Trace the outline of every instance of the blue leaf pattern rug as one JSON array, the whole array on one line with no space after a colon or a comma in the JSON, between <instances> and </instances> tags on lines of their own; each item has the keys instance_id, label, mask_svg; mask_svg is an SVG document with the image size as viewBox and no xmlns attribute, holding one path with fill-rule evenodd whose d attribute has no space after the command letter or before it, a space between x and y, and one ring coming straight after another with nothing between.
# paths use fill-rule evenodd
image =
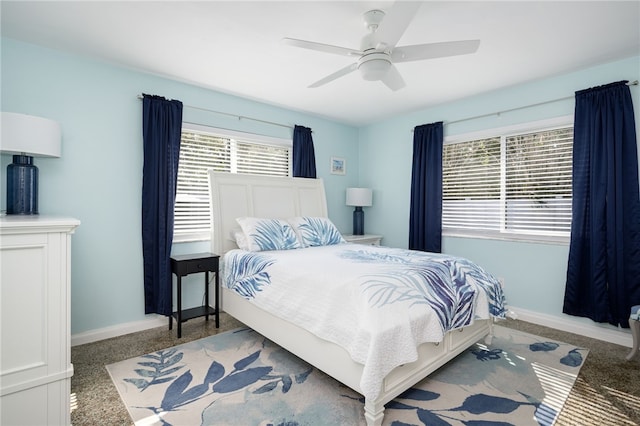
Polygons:
<instances>
[{"instance_id":1,"label":"blue leaf pattern rug","mask_svg":"<svg viewBox=\"0 0 640 426\"><path fill-rule=\"evenodd\" d=\"M259 425L263 426L330 425L365 425L362 397L250 329L238 329L106 366L136 425ZM491 425L496 426L519 425L552 425L567 398L589 350L502 327L495 326L493 343L488 346L480 341L414 387L386 405L384 425L400 426L411 425Z\"/></svg>"}]
</instances>

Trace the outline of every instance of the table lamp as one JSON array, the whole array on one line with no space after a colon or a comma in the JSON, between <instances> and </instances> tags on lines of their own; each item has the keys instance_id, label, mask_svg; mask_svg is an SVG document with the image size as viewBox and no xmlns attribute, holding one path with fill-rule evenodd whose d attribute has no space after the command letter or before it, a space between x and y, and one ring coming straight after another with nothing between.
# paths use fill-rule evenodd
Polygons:
<instances>
[{"instance_id":1,"label":"table lamp","mask_svg":"<svg viewBox=\"0 0 640 426\"><path fill-rule=\"evenodd\" d=\"M364 212L361 207L372 206L372 190L367 188L346 188L346 205L355 207L353 214L353 235L364 235Z\"/></svg>"},{"instance_id":2,"label":"table lamp","mask_svg":"<svg viewBox=\"0 0 640 426\"><path fill-rule=\"evenodd\" d=\"M58 123L49 119L23 114L7 112L2 112L1 119L1 128L0 151L4 153L14 154L12 163L7 166L7 215L38 215L38 169L33 163L33 157L60 157L61 151L61 129Z\"/></svg>"}]
</instances>

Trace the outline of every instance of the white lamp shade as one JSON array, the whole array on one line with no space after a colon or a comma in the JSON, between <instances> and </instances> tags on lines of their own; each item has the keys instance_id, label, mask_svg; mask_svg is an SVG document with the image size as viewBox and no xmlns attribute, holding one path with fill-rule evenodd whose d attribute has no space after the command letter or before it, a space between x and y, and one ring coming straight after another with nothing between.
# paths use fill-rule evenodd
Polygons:
<instances>
[{"instance_id":1,"label":"white lamp shade","mask_svg":"<svg viewBox=\"0 0 640 426\"><path fill-rule=\"evenodd\" d=\"M346 205L350 206L354 206L365 207L372 206L372 190L368 188L346 188Z\"/></svg>"},{"instance_id":2,"label":"white lamp shade","mask_svg":"<svg viewBox=\"0 0 640 426\"><path fill-rule=\"evenodd\" d=\"M59 124L53 120L24 114L6 112L1 112L1 129L0 152L12 154L22 154L39 157L61 157L61 129Z\"/></svg>"},{"instance_id":3,"label":"white lamp shade","mask_svg":"<svg viewBox=\"0 0 640 426\"><path fill-rule=\"evenodd\" d=\"M391 63L386 59L372 59L367 61L360 64L359 69L363 78L368 81L377 81L382 79L389 71L391 67Z\"/></svg>"},{"instance_id":4,"label":"white lamp shade","mask_svg":"<svg viewBox=\"0 0 640 426\"><path fill-rule=\"evenodd\" d=\"M368 52L357 61L358 68L364 80L375 81L383 79L389 71L392 66L390 59L390 55L388 53L380 52ZM373 34L371 33L363 39L363 43L375 45L378 44L376 37L370 38ZM365 47L361 50L366 51L368 47Z\"/></svg>"}]
</instances>

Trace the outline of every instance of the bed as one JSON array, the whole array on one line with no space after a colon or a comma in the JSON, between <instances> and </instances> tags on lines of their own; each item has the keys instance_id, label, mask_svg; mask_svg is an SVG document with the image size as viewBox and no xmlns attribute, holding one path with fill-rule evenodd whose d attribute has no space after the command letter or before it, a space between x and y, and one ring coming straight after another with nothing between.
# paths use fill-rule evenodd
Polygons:
<instances>
[{"instance_id":1,"label":"bed","mask_svg":"<svg viewBox=\"0 0 640 426\"><path fill-rule=\"evenodd\" d=\"M455 288L462 289L453 296L477 307L473 312L450 318L449 330L437 332L433 313L424 314L431 317L427 321L421 315L402 315L402 308L379 300L389 301L389 293L380 293L380 277L397 268L393 263L404 262L415 264L430 254L396 249L362 246L335 240L336 244L305 244L297 219L312 220L329 225L324 187L322 179L286 178L209 172L212 219L211 251L222 256L222 310L307 362L364 396L364 415L368 426L381 425L384 415L384 405L437 369L479 340L491 338L493 318L504 317L502 289L494 278L491 284L482 283L488 292L469 291L479 286L475 279L467 278ZM291 223L295 236L291 250L254 250L242 239L248 229L264 222ZM347 293L362 293L377 312L391 311L383 320L372 320L359 307L363 302L358 300L329 303L324 295L341 291L341 281L351 283L356 290ZM233 265L246 265L249 260L260 262L269 285L246 285L234 270ZM313 309L303 317L294 308L286 309L291 300L280 301L298 288L302 292L296 296ZM379 322L385 330L379 333L339 324L348 324L354 317L364 324ZM437 255L428 259L438 267L448 269L453 261ZM477 267L464 258L454 268ZM405 335L411 344L395 341L397 335ZM329 323L328 331L315 327L315 323ZM359 309L340 308L340 303L347 303ZM308 293L319 286L324 290L319 294ZM350 343L363 340L366 349ZM390 350L389 345L397 345L407 350ZM373 264L372 258L385 260ZM329 275L332 270L338 271L338 275ZM462 327L462 317L468 317Z\"/></svg>"}]
</instances>

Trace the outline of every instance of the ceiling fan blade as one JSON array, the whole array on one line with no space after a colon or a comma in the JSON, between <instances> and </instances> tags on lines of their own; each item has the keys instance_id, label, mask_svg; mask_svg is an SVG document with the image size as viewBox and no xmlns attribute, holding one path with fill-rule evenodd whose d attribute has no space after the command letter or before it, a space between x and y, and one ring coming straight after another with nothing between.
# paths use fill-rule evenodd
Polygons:
<instances>
[{"instance_id":1,"label":"ceiling fan blade","mask_svg":"<svg viewBox=\"0 0 640 426\"><path fill-rule=\"evenodd\" d=\"M348 74L352 72L357 69L357 63L353 63L344 68L337 71L308 86L310 88L316 88L332 81L338 78Z\"/></svg>"},{"instance_id":2,"label":"ceiling fan blade","mask_svg":"<svg viewBox=\"0 0 640 426\"><path fill-rule=\"evenodd\" d=\"M343 56L359 56L363 54L361 51L342 47L325 44L290 38L283 38L282 41L285 45L286 44L293 46L328 53L335 54Z\"/></svg>"},{"instance_id":3,"label":"ceiling fan blade","mask_svg":"<svg viewBox=\"0 0 640 426\"><path fill-rule=\"evenodd\" d=\"M421 2L411 1L396 1L391 8L386 14L382 22L376 32L378 39L387 47L393 48L398 42L421 6Z\"/></svg>"},{"instance_id":4,"label":"ceiling fan blade","mask_svg":"<svg viewBox=\"0 0 640 426\"><path fill-rule=\"evenodd\" d=\"M391 66L387 73L381 80L383 83L393 91L396 91L403 88L406 85L404 80L395 66L391 64Z\"/></svg>"},{"instance_id":5,"label":"ceiling fan blade","mask_svg":"<svg viewBox=\"0 0 640 426\"><path fill-rule=\"evenodd\" d=\"M435 43L416 45L398 47L392 51L391 56L393 62L397 63L436 58L468 54L475 53L478 49L481 40L464 40L460 41L456 41Z\"/></svg>"}]
</instances>

